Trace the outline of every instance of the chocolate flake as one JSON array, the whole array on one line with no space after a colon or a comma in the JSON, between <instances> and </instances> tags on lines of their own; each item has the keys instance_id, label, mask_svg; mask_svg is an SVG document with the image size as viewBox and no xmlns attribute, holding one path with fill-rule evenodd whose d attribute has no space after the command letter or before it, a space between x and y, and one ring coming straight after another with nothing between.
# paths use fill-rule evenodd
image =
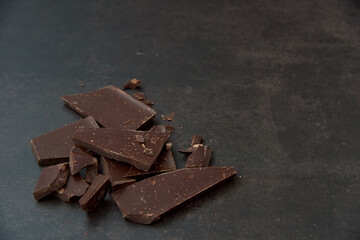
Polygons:
<instances>
[{"instance_id":1,"label":"chocolate flake","mask_svg":"<svg viewBox=\"0 0 360 240\"><path fill-rule=\"evenodd\" d=\"M135 89L139 87L140 87L140 85L142 81L140 80L138 80L134 78L134 79L129 80L123 87L124 90L129 89Z\"/></svg>"},{"instance_id":2,"label":"chocolate flake","mask_svg":"<svg viewBox=\"0 0 360 240\"><path fill-rule=\"evenodd\" d=\"M138 100L141 101L141 100L145 100L145 96L144 93L140 92L134 92L132 96Z\"/></svg>"},{"instance_id":3,"label":"chocolate flake","mask_svg":"<svg viewBox=\"0 0 360 240\"><path fill-rule=\"evenodd\" d=\"M58 189L66 184L69 173L69 170L68 163L60 163L62 164L53 165L48 167L44 167L42 170L41 174L38 181L33 193L35 199L38 200L44 197L49 195L54 192Z\"/></svg>"},{"instance_id":4,"label":"chocolate flake","mask_svg":"<svg viewBox=\"0 0 360 240\"><path fill-rule=\"evenodd\" d=\"M214 186L228 179L236 174L234 167L207 167L205 168L186 168L173 171L154 176L133 184L126 186L111 194L114 201L121 212L123 217L134 222L145 224L149 224L157 220L170 210L178 206L204 192Z\"/></svg>"},{"instance_id":5,"label":"chocolate flake","mask_svg":"<svg viewBox=\"0 0 360 240\"><path fill-rule=\"evenodd\" d=\"M144 143L145 141L143 135L135 135L135 137L136 141L140 143Z\"/></svg>"},{"instance_id":6,"label":"chocolate flake","mask_svg":"<svg viewBox=\"0 0 360 240\"><path fill-rule=\"evenodd\" d=\"M169 113L169 114L165 116L166 115L161 115L161 118L164 120L171 121L175 121L174 116L175 116L175 112L173 112Z\"/></svg>"},{"instance_id":7,"label":"chocolate flake","mask_svg":"<svg viewBox=\"0 0 360 240\"><path fill-rule=\"evenodd\" d=\"M71 138L77 129L84 127L97 128L98 126L96 122L93 117L88 117L78 121L57 129L44 134L33 139L30 142L33 152L38 164L45 165L49 165L56 164L69 161L70 150L74 145Z\"/></svg>"}]
</instances>

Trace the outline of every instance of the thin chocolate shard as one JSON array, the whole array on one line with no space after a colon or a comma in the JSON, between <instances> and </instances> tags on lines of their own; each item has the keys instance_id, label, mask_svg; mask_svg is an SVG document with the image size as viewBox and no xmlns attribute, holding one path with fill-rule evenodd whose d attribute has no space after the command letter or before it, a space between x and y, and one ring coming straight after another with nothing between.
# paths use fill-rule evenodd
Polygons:
<instances>
[{"instance_id":1,"label":"thin chocolate shard","mask_svg":"<svg viewBox=\"0 0 360 240\"><path fill-rule=\"evenodd\" d=\"M105 175L110 177L111 189L113 191L115 191L124 186L135 182L137 180L127 178L124 176L129 170L131 166L131 165L124 163L119 162L115 160L108 159L104 157L101 157L100 160L102 166L103 172Z\"/></svg>"},{"instance_id":2,"label":"thin chocolate shard","mask_svg":"<svg viewBox=\"0 0 360 240\"><path fill-rule=\"evenodd\" d=\"M201 144L196 144L184 150L179 150L177 151L186 155L189 155L195 151L199 146L204 146Z\"/></svg>"},{"instance_id":3,"label":"thin chocolate shard","mask_svg":"<svg viewBox=\"0 0 360 240\"><path fill-rule=\"evenodd\" d=\"M85 180L88 183L92 183L93 181L99 173L98 172L98 162L96 159L96 163L87 167L86 171Z\"/></svg>"},{"instance_id":4,"label":"thin chocolate shard","mask_svg":"<svg viewBox=\"0 0 360 240\"><path fill-rule=\"evenodd\" d=\"M185 167L188 168L201 167L205 167L209 166L211 155L212 150L209 148L211 147L199 145L191 154L187 159Z\"/></svg>"},{"instance_id":5,"label":"thin chocolate shard","mask_svg":"<svg viewBox=\"0 0 360 240\"><path fill-rule=\"evenodd\" d=\"M166 133L166 132L171 133L175 131L174 127L169 125L156 125L152 126L149 130L150 131L156 131Z\"/></svg>"},{"instance_id":6,"label":"thin chocolate shard","mask_svg":"<svg viewBox=\"0 0 360 240\"><path fill-rule=\"evenodd\" d=\"M103 175L99 174L94 180L85 193L80 199L79 201L81 208L85 211L91 211L95 209L101 202L105 196L107 192L110 183L109 178L108 176Z\"/></svg>"},{"instance_id":7,"label":"thin chocolate shard","mask_svg":"<svg viewBox=\"0 0 360 240\"><path fill-rule=\"evenodd\" d=\"M66 202L71 202L74 198L81 197L86 191L89 185L88 185L80 175L81 174L78 174L74 175L70 175L65 186L60 188L53 193L53 197L54 196Z\"/></svg>"},{"instance_id":8,"label":"thin chocolate shard","mask_svg":"<svg viewBox=\"0 0 360 240\"><path fill-rule=\"evenodd\" d=\"M149 224L157 220L170 210L178 206L200 194L214 186L228 179L236 174L234 167L207 167L205 168L188 168L180 169L151 177L139 182L126 186L111 194L114 201L122 213L123 217L134 222L145 224Z\"/></svg>"},{"instance_id":9,"label":"thin chocolate shard","mask_svg":"<svg viewBox=\"0 0 360 240\"><path fill-rule=\"evenodd\" d=\"M201 135L195 134L192 138L191 142L191 146L195 145L196 144L201 144L203 140L203 137Z\"/></svg>"},{"instance_id":10,"label":"thin chocolate shard","mask_svg":"<svg viewBox=\"0 0 360 240\"><path fill-rule=\"evenodd\" d=\"M140 92L134 92L132 96L138 100L141 101L141 100L145 100L145 96L144 93Z\"/></svg>"},{"instance_id":11,"label":"thin chocolate shard","mask_svg":"<svg viewBox=\"0 0 360 240\"><path fill-rule=\"evenodd\" d=\"M97 161L96 157L93 157L87 150L83 148L78 146L74 146L71 150L70 153L69 166L71 175L73 175L77 174L80 170L89 166L96 165L97 167Z\"/></svg>"},{"instance_id":12,"label":"thin chocolate shard","mask_svg":"<svg viewBox=\"0 0 360 240\"><path fill-rule=\"evenodd\" d=\"M145 172L134 167L131 167L127 173L126 172L125 177L136 178L141 178L146 177L165 172L172 171L176 169L176 165L171 151L170 149L168 150L163 150L156 161L155 162L149 170L148 172Z\"/></svg>"},{"instance_id":13,"label":"thin chocolate shard","mask_svg":"<svg viewBox=\"0 0 360 240\"><path fill-rule=\"evenodd\" d=\"M38 200L44 197L49 195L54 192L61 187L65 185L69 174L69 170L68 163L62 163L60 164L54 165L46 167L43 168L40 176L34 191L33 194L35 199Z\"/></svg>"},{"instance_id":14,"label":"thin chocolate shard","mask_svg":"<svg viewBox=\"0 0 360 240\"><path fill-rule=\"evenodd\" d=\"M173 112L169 113L169 114L165 116L166 115L161 115L161 118L164 120L171 121L175 121L174 116L175 116L175 112Z\"/></svg>"},{"instance_id":15,"label":"thin chocolate shard","mask_svg":"<svg viewBox=\"0 0 360 240\"><path fill-rule=\"evenodd\" d=\"M33 139L30 142L33 152L38 164L45 165L49 165L56 164L69 161L70 150L74 145L71 138L77 129L84 127L93 128L97 128L98 124L96 122L93 117L88 117L78 121L65 126L44 134Z\"/></svg>"},{"instance_id":16,"label":"thin chocolate shard","mask_svg":"<svg viewBox=\"0 0 360 240\"><path fill-rule=\"evenodd\" d=\"M62 98L68 106L83 116L93 116L96 121L106 128L110 128L129 129L134 130L139 128L151 120L155 116L156 112L152 109L121 90L113 86L109 86L90 92L75 95L63 96Z\"/></svg>"},{"instance_id":17,"label":"thin chocolate shard","mask_svg":"<svg viewBox=\"0 0 360 240\"><path fill-rule=\"evenodd\" d=\"M92 129L89 128L85 129L80 129L73 135L73 141L80 145L102 156L113 159L130 164L143 171L148 171L155 161L170 136L170 133L136 131L134 130L110 129L104 128ZM136 141L136 135L142 135L145 140L145 143L140 143ZM151 149L152 154L148 153L149 154L144 153L144 149L142 145L144 145L146 149Z\"/></svg>"},{"instance_id":18,"label":"thin chocolate shard","mask_svg":"<svg viewBox=\"0 0 360 240\"><path fill-rule=\"evenodd\" d=\"M134 78L134 79L129 80L123 87L124 90L129 89L135 89L139 87L140 87L140 85L142 81L140 80L138 80Z\"/></svg>"}]
</instances>

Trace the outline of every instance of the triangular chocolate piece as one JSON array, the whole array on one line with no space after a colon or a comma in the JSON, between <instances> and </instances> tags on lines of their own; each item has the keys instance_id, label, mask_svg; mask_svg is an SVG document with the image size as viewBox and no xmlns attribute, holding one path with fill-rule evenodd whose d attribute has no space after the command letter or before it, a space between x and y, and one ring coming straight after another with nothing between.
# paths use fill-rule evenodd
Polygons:
<instances>
[{"instance_id":1,"label":"triangular chocolate piece","mask_svg":"<svg viewBox=\"0 0 360 240\"><path fill-rule=\"evenodd\" d=\"M118 190L121 187L127 184L133 183L137 180L134 179L130 179L123 176L129 171L131 165L113 160L105 158L106 157L101 157L100 160L104 174L110 177L111 186L111 190L114 191Z\"/></svg>"},{"instance_id":2,"label":"triangular chocolate piece","mask_svg":"<svg viewBox=\"0 0 360 240\"><path fill-rule=\"evenodd\" d=\"M206 145L204 146L200 144L191 154L188 158L187 158L185 167L187 168L198 167L205 167L209 166L212 151L210 147Z\"/></svg>"},{"instance_id":3,"label":"triangular chocolate piece","mask_svg":"<svg viewBox=\"0 0 360 240\"><path fill-rule=\"evenodd\" d=\"M145 172L134 167L131 167L127 173L126 172L125 177L136 178L141 178L165 172L172 171L176 169L176 165L174 159L174 158L170 149L168 150L164 149L161 153L158 158L149 170L148 172Z\"/></svg>"},{"instance_id":4,"label":"triangular chocolate piece","mask_svg":"<svg viewBox=\"0 0 360 240\"><path fill-rule=\"evenodd\" d=\"M112 86L108 86L91 92L61 97L69 107L84 116L93 116L95 120L103 126L107 128L132 129L133 130L137 129L150 120L155 116L156 112L152 109L118 88Z\"/></svg>"},{"instance_id":5,"label":"triangular chocolate piece","mask_svg":"<svg viewBox=\"0 0 360 240\"><path fill-rule=\"evenodd\" d=\"M80 170L89 166L96 165L97 167L97 158L92 156L87 150L83 148L78 146L74 146L71 150L70 152L69 165L71 175L74 175L80 171Z\"/></svg>"},{"instance_id":6,"label":"triangular chocolate piece","mask_svg":"<svg viewBox=\"0 0 360 240\"><path fill-rule=\"evenodd\" d=\"M80 145L102 156L106 157L130 164L143 171L148 171L155 161L160 153L164 145L170 136L170 133L154 132L149 132L130 130L99 128L88 128L86 129L80 129L73 135L73 141ZM144 139L144 143L137 142L137 135L141 135Z\"/></svg>"},{"instance_id":7,"label":"triangular chocolate piece","mask_svg":"<svg viewBox=\"0 0 360 240\"><path fill-rule=\"evenodd\" d=\"M109 177L104 175L99 174L96 177L89 187L85 193L79 200L80 205L83 210L86 211L91 211L95 209L101 202L105 196L107 192L109 186L110 180L109 182Z\"/></svg>"},{"instance_id":8,"label":"triangular chocolate piece","mask_svg":"<svg viewBox=\"0 0 360 240\"><path fill-rule=\"evenodd\" d=\"M38 200L44 197L49 195L54 192L58 189L66 184L68 178L69 172L69 170L68 163L63 163L59 164L46 167L43 168L40 176L34 191L33 194L35 199Z\"/></svg>"},{"instance_id":9,"label":"triangular chocolate piece","mask_svg":"<svg viewBox=\"0 0 360 240\"><path fill-rule=\"evenodd\" d=\"M75 198L77 197L81 197L86 191L89 185L88 185L80 175L81 174L78 174L74 175L70 175L65 186L57 190L52 195L66 202L70 202L71 201Z\"/></svg>"},{"instance_id":10,"label":"triangular chocolate piece","mask_svg":"<svg viewBox=\"0 0 360 240\"><path fill-rule=\"evenodd\" d=\"M172 209L216 185L235 175L237 171L232 167L207 167L205 168L188 168L180 169L151 177L139 182L126 186L111 194L114 201L120 210L124 218L128 219L135 222L145 224L149 224L157 220L163 215Z\"/></svg>"},{"instance_id":11,"label":"triangular chocolate piece","mask_svg":"<svg viewBox=\"0 0 360 240\"><path fill-rule=\"evenodd\" d=\"M35 157L39 165L40 164L46 164L44 165L56 164L69 161L70 150L74 145L71 139L76 130L82 127L93 128L99 127L93 117L88 117L78 121L57 129L32 139L30 143Z\"/></svg>"}]
</instances>

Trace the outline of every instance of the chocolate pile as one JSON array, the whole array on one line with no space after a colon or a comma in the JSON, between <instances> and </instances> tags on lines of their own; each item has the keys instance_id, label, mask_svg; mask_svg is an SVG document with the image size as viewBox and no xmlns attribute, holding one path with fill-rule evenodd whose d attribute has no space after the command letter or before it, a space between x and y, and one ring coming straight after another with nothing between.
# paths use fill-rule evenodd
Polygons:
<instances>
[{"instance_id":1,"label":"chocolate pile","mask_svg":"<svg viewBox=\"0 0 360 240\"><path fill-rule=\"evenodd\" d=\"M120 210L124 218L140 223L149 224L157 220L165 213L214 186L228 179L236 174L234 167L209 167L212 151L209 146L202 144L203 138L199 135L195 134L188 149L179 151L187 155L186 168L177 170L171 148L172 144L168 140L175 128L165 125L153 125L153 119L156 113L150 106L154 103L145 99L144 94L140 93L131 96L116 87L110 86L91 92L61 97L66 104L85 118L32 139L30 143L35 157L39 165L43 166L41 174L33 194L36 200L52 195L66 202L78 199L81 208L86 211L91 211L97 207L109 190L113 200ZM141 80L132 79L125 85L123 89L134 89L140 86ZM173 120L173 113L165 120Z\"/></svg>"}]
</instances>

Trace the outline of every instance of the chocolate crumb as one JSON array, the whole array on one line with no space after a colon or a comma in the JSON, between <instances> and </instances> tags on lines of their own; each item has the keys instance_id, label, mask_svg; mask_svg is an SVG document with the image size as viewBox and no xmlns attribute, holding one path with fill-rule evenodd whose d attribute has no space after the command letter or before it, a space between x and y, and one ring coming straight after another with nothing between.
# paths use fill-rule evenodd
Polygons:
<instances>
[{"instance_id":1,"label":"chocolate crumb","mask_svg":"<svg viewBox=\"0 0 360 240\"><path fill-rule=\"evenodd\" d=\"M140 143L144 143L145 141L143 136L141 135L135 135L136 141Z\"/></svg>"},{"instance_id":2,"label":"chocolate crumb","mask_svg":"<svg viewBox=\"0 0 360 240\"><path fill-rule=\"evenodd\" d=\"M149 156L154 156L153 150L151 149L145 148L143 152L144 153Z\"/></svg>"},{"instance_id":3,"label":"chocolate crumb","mask_svg":"<svg viewBox=\"0 0 360 240\"><path fill-rule=\"evenodd\" d=\"M138 100L145 100L145 96L144 93L140 92L136 92L135 94L134 92L132 96Z\"/></svg>"},{"instance_id":4,"label":"chocolate crumb","mask_svg":"<svg viewBox=\"0 0 360 240\"><path fill-rule=\"evenodd\" d=\"M139 87L140 87L140 85L142 81L140 80L138 80L134 78L134 79L129 80L123 87L124 90L129 89L135 89Z\"/></svg>"},{"instance_id":5,"label":"chocolate crumb","mask_svg":"<svg viewBox=\"0 0 360 240\"><path fill-rule=\"evenodd\" d=\"M169 143L166 143L166 150L168 150L172 147L172 143L171 142L167 142Z\"/></svg>"},{"instance_id":6,"label":"chocolate crumb","mask_svg":"<svg viewBox=\"0 0 360 240\"><path fill-rule=\"evenodd\" d=\"M165 116L166 115L161 115L161 118L164 120L171 121L175 121L174 116L175 116L175 112L173 112L169 113L169 114Z\"/></svg>"},{"instance_id":7,"label":"chocolate crumb","mask_svg":"<svg viewBox=\"0 0 360 240\"><path fill-rule=\"evenodd\" d=\"M141 102L149 106L155 105L154 104L154 102L146 99L144 100L141 101Z\"/></svg>"}]
</instances>

